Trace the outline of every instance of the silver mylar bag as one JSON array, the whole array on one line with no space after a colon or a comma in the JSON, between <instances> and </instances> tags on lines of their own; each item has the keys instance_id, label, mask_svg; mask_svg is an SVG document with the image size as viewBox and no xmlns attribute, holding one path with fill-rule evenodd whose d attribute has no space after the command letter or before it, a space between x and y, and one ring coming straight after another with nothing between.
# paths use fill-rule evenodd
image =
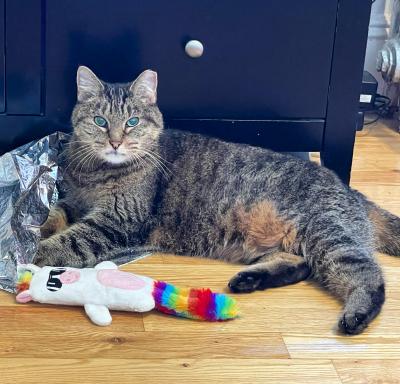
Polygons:
<instances>
[{"instance_id":1,"label":"silver mylar bag","mask_svg":"<svg viewBox=\"0 0 400 384\"><path fill-rule=\"evenodd\" d=\"M17 268L19 264L31 263L35 256L40 238L40 227L46 220L51 206L57 201L59 187L62 181L62 170L60 164L60 155L70 136L64 133L56 132L39 140L27 144L7 153L0 157L0 288L10 292L15 292L15 286L17 278ZM108 259L118 264L123 264L150 255L152 250L145 247L136 246L113 252L108 255Z\"/></svg>"},{"instance_id":2,"label":"silver mylar bag","mask_svg":"<svg viewBox=\"0 0 400 384\"><path fill-rule=\"evenodd\" d=\"M37 141L29 143L12 151L7 153L0 157L0 288L11 292L15 291L17 268L19 264L32 262L35 254L40 237L39 227L47 218L50 206L57 200L58 194L56 183L59 177L58 157L63 145L68 139L68 135L58 132L45 137Z\"/></svg>"}]
</instances>

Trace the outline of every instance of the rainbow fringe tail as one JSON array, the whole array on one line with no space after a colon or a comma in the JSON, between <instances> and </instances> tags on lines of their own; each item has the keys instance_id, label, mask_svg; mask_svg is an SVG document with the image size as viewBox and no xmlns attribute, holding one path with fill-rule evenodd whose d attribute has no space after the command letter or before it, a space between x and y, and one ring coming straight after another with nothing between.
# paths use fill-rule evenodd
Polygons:
<instances>
[{"instance_id":1,"label":"rainbow fringe tail","mask_svg":"<svg viewBox=\"0 0 400 384\"><path fill-rule=\"evenodd\" d=\"M238 312L236 300L224 294L215 293L208 289L180 288L165 282L155 280L154 285L153 296L155 300L156 309L164 313L187 318L209 321L220 321L232 319L238 316Z\"/></svg>"},{"instance_id":2,"label":"rainbow fringe tail","mask_svg":"<svg viewBox=\"0 0 400 384\"><path fill-rule=\"evenodd\" d=\"M31 271L24 269L19 269L18 272L18 278L16 286L16 292L19 293L29 289L33 274Z\"/></svg>"}]
</instances>

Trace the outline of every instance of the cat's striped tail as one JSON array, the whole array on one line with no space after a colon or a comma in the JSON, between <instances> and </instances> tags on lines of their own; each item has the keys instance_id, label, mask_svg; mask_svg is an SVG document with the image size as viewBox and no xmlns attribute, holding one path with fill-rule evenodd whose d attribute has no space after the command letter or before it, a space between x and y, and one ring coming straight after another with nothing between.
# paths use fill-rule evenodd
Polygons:
<instances>
[{"instance_id":1,"label":"cat's striped tail","mask_svg":"<svg viewBox=\"0 0 400 384\"><path fill-rule=\"evenodd\" d=\"M180 288L165 282L155 280L154 285L153 296L156 304L155 308L161 312L177 316L200 320L211 321L220 321L232 319L238 316L236 300L227 295L213 292L209 289Z\"/></svg>"}]
</instances>

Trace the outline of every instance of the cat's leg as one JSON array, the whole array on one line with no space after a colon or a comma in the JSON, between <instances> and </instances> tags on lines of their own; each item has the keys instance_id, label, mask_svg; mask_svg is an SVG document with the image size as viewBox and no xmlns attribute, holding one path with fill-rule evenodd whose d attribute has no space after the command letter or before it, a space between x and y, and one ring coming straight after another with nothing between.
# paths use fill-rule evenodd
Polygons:
<instances>
[{"instance_id":1,"label":"cat's leg","mask_svg":"<svg viewBox=\"0 0 400 384\"><path fill-rule=\"evenodd\" d=\"M355 214L351 217L343 217L345 213L328 212L315 218L307 230L306 237L303 247L305 258L312 269L313 277L344 302L344 308L338 324L339 329L345 334L358 334L378 315L385 300L385 291L384 280L381 269L373 257L373 247L367 242L370 235L368 224Z\"/></svg>"},{"instance_id":2,"label":"cat's leg","mask_svg":"<svg viewBox=\"0 0 400 384\"><path fill-rule=\"evenodd\" d=\"M58 206L53 206L50 210L48 217L45 223L40 227L41 237L44 239L49 237L67 228L68 224L68 221L66 213L62 208Z\"/></svg>"},{"instance_id":3,"label":"cat's leg","mask_svg":"<svg viewBox=\"0 0 400 384\"><path fill-rule=\"evenodd\" d=\"M269 288L278 287L296 283L305 279L310 275L310 270L303 257L283 252L277 252L263 257L255 264L251 265L234 276L230 281L228 285L232 292L239 293L248 293L257 290L263 290Z\"/></svg>"},{"instance_id":4,"label":"cat's leg","mask_svg":"<svg viewBox=\"0 0 400 384\"><path fill-rule=\"evenodd\" d=\"M76 203L72 204L68 203L64 198L63 200L59 200L55 206L51 207L48 217L44 224L40 227L41 235L42 239L46 239L55 234L65 230L68 226L75 222L77 219L83 215L79 209Z\"/></svg>"},{"instance_id":5,"label":"cat's leg","mask_svg":"<svg viewBox=\"0 0 400 384\"><path fill-rule=\"evenodd\" d=\"M111 214L98 212L87 215L80 221L70 226L65 230L50 237L40 242L39 247L34 263L40 266L46 265L78 267L91 266L96 264L100 261L106 260L109 253L119 248L124 248L128 246L129 240L128 229L124 223L118 222Z\"/></svg>"},{"instance_id":6,"label":"cat's leg","mask_svg":"<svg viewBox=\"0 0 400 384\"><path fill-rule=\"evenodd\" d=\"M333 293L344 301L344 310L339 320L338 327L343 333L350 334L357 334L367 327L370 322L378 315L385 300L385 288L383 276L380 267L374 260L371 254L366 253L363 249L339 249L327 255L331 260L316 267L316 278Z\"/></svg>"}]
</instances>

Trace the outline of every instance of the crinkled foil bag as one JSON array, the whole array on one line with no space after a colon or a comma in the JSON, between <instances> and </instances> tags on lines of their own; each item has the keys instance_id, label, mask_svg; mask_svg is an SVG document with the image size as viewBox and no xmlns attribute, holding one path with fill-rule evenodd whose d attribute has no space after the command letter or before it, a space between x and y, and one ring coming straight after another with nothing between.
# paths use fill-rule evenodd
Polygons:
<instances>
[{"instance_id":1,"label":"crinkled foil bag","mask_svg":"<svg viewBox=\"0 0 400 384\"><path fill-rule=\"evenodd\" d=\"M0 157L0 289L14 293L17 277L17 267L21 264L32 263L40 240L40 226L46 221L51 206L57 201L62 180L62 169L60 155L70 136L60 132L56 132L41 139L27 144L5 154ZM150 251L138 248L128 248L115 255L110 255L110 259L119 264L121 264L150 255Z\"/></svg>"}]
</instances>

